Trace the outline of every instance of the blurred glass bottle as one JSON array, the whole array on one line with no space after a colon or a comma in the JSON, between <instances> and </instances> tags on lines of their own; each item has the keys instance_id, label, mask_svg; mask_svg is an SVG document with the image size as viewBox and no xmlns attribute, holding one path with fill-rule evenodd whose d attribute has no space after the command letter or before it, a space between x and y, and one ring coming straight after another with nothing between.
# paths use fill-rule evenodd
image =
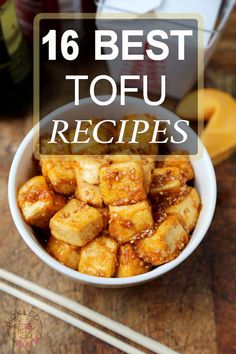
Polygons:
<instances>
[{"instance_id":1,"label":"blurred glass bottle","mask_svg":"<svg viewBox=\"0 0 236 354\"><path fill-rule=\"evenodd\" d=\"M17 14L21 28L23 34L29 44L33 41L33 24L34 18L37 14L42 13L72 13L91 12L95 12L95 7L94 0L33 0L15 0L16 10ZM67 20L63 20L60 30L63 31L69 28L75 30L79 33L80 39L83 37L84 33L82 24L80 20L73 21ZM45 35L49 29L44 28Z\"/></svg>"},{"instance_id":2,"label":"blurred glass bottle","mask_svg":"<svg viewBox=\"0 0 236 354\"><path fill-rule=\"evenodd\" d=\"M26 44L22 36L19 26L13 0L0 0L0 88L1 92L0 97L0 112L3 113L20 112L18 111L24 109L26 104L32 96L32 86L31 69L32 67L30 55Z\"/></svg>"}]
</instances>

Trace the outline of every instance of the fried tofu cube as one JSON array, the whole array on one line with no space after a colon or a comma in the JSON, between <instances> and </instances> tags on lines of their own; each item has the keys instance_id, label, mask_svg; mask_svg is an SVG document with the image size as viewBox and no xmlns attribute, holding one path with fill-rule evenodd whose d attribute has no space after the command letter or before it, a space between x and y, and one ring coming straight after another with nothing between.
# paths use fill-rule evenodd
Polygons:
<instances>
[{"instance_id":1,"label":"fried tofu cube","mask_svg":"<svg viewBox=\"0 0 236 354\"><path fill-rule=\"evenodd\" d=\"M194 177L194 172L190 160L189 162L189 157L186 155L170 155L166 157L162 164L163 167L178 167L186 180L192 180Z\"/></svg>"},{"instance_id":2,"label":"fried tofu cube","mask_svg":"<svg viewBox=\"0 0 236 354\"><path fill-rule=\"evenodd\" d=\"M155 167L155 163L153 158L150 156L142 156L142 166L144 171L145 181L146 192L149 193L151 185L152 179L152 173Z\"/></svg>"},{"instance_id":3,"label":"fried tofu cube","mask_svg":"<svg viewBox=\"0 0 236 354\"><path fill-rule=\"evenodd\" d=\"M151 201L152 205L152 211L155 224L155 225L159 225L165 218L167 216L166 209L172 206L181 202L189 193L191 189L187 184L184 184L177 193L166 193L162 192L158 194L150 194Z\"/></svg>"},{"instance_id":4,"label":"fried tofu cube","mask_svg":"<svg viewBox=\"0 0 236 354\"><path fill-rule=\"evenodd\" d=\"M146 191L144 173L142 166L139 162L131 161L130 162L116 163L106 166L101 167L100 172L100 188L103 201L108 205L123 205L134 204L145 199L146 199Z\"/></svg>"},{"instance_id":5,"label":"fried tofu cube","mask_svg":"<svg viewBox=\"0 0 236 354\"><path fill-rule=\"evenodd\" d=\"M109 226L109 231L112 237L121 243L125 243L130 241L134 241L136 238L140 237L151 229L153 225L153 220L150 206L147 201L143 201L136 204L125 206L109 206L110 215Z\"/></svg>"},{"instance_id":6,"label":"fried tofu cube","mask_svg":"<svg viewBox=\"0 0 236 354\"><path fill-rule=\"evenodd\" d=\"M169 214L175 214L178 216L182 223L188 233L190 233L196 225L199 216L201 205L200 199L198 194L195 188L191 188L189 194L182 200L176 204L166 209L166 213Z\"/></svg>"},{"instance_id":7,"label":"fried tofu cube","mask_svg":"<svg viewBox=\"0 0 236 354\"><path fill-rule=\"evenodd\" d=\"M56 212L62 208L66 205L67 201L65 197L57 194L52 191L51 190L52 194L52 195L54 199L54 210L52 215L56 214L54 213Z\"/></svg>"},{"instance_id":8,"label":"fried tofu cube","mask_svg":"<svg viewBox=\"0 0 236 354\"><path fill-rule=\"evenodd\" d=\"M150 263L155 266L157 266L170 261L174 259L178 256L180 252L187 244L189 240L189 236L176 215L171 215L166 217L166 218L154 232L151 236L141 240L137 240L135 243L135 250L138 256L142 258L145 262Z\"/></svg>"},{"instance_id":9,"label":"fried tofu cube","mask_svg":"<svg viewBox=\"0 0 236 354\"><path fill-rule=\"evenodd\" d=\"M81 254L78 268L79 272L94 276L101 277L112 277L116 270L117 265L117 261L118 243L114 240L108 237L102 236L97 238L81 249Z\"/></svg>"},{"instance_id":10,"label":"fried tofu cube","mask_svg":"<svg viewBox=\"0 0 236 354\"><path fill-rule=\"evenodd\" d=\"M103 229L106 230L108 229L109 217L110 219L109 209L105 207L103 208L98 208L96 209L100 212L103 219Z\"/></svg>"},{"instance_id":11,"label":"fried tofu cube","mask_svg":"<svg viewBox=\"0 0 236 354\"><path fill-rule=\"evenodd\" d=\"M102 208L103 203L99 186L99 170L102 163L102 159L98 159L90 157L81 156L75 159L74 165L76 177L77 186L76 191L76 197L80 200L93 206Z\"/></svg>"},{"instance_id":12,"label":"fried tofu cube","mask_svg":"<svg viewBox=\"0 0 236 354\"><path fill-rule=\"evenodd\" d=\"M152 164L147 161L149 160L143 160L142 167L143 167L144 175L144 180L146 193L149 193L152 179Z\"/></svg>"},{"instance_id":13,"label":"fried tofu cube","mask_svg":"<svg viewBox=\"0 0 236 354\"><path fill-rule=\"evenodd\" d=\"M145 262L137 256L131 244L127 243L128 244L120 245L118 258L118 262L117 277L129 277L137 275L142 274L150 270L151 266L147 264L143 263Z\"/></svg>"},{"instance_id":14,"label":"fried tofu cube","mask_svg":"<svg viewBox=\"0 0 236 354\"><path fill-rule=\"evenodd\" d=\"M146 155L143 155L142 158L143 163L148 164L150 165L152 172L155 167L155 161L153 157L148 155L144 156Z\"/></svg>"},{"instance_id":15,"label":"fried tofu cube","mask_svg":"<svg viewBox=\"0 0 236 354\"><path fill-rule=\"evenodd\" d=\"M70 268L77 270L80 257L80 249L65 242L60 240L58 240L51 235L47 243L46 249L51 255L61 263Z\"/></svg>"},{"instance_id":16,"label":"fried tofu cube","mask_svg":"<svg viewBox=\"0 0 236 354\"><path fill-rule=\"evenodd\" d=\"M98 185L99 183L99 170L101 166L105 163L103 159L99 159L91 157L84 156L80 156L75 159L74 164L75 172L77 177L81 178L79 179L90 184L93 184Z\"/></svg>"},{"instance_id":17,"label":"fried tofu cube","mask_svg":"<svg viewBox=\"0 0 236 354\"><path fill-rule=\"evenodd\" d=\"M81 180L81 178L77 177L77 186L75 194L76 197L83 202L93 206L96 207L100 208L103 206L103 202L99 186L97 185L90 184Z\"/></svg>"},{"instance_id":18,"label":"fried tofu cube","mask_svg":"<svg viewBox=\"0 0 236 354\"><path fill-rule=\"evenodd\" d=\"M152 171L154 167L154 160L153 162L151 158L144 156L142 159L141 155L132 154L129 150L125 151L122 150L122 154L116 154L106 155L105 154L104 159L110 162L117 162L115 163L126 162L135 161L140 163L142 166L144 174L144 181L146 189L147 194L150 188L152 173Z\"/></svg>"},{"instance_id":19,"label":"fried tofu cube","mask_svg":"<svg viewBox=\"0 0 236 354\"><path fill-rule=\"evenodd\" d=\"M50 218L61 208L65 205L66 202L64 198L54 193L49 187L44 176L35 176L23 184L20 188L18 192L18 203L23 215L24 219L28 224L43 228L48 226Z\"/></svg>"},{"instance_id":20,"label":"fried tofu cube","mask_svg":"<svg viewBox=\"0 0 236 354\"><path fill-rule=\"evenodd\" d=\"M61 209L54 215L50 221L50 227L52 235L56 238L63 241L76 246L81 247L85 245L96 237L103 228L103 220L100 212L96 209L87 205L76 199L71 199L69 203L65 207Z\"/></svg>"},{"instance_id":21,"label":"fried tofu cube","mask_svg":"<svg viewBox=\"0 0 236 354\"><path fill-rule=\"evenodd\" d=\"M176 193L180 192L180 188L185 184L186 180L183 176L180 169L176 167L165 167L161 168L155 168L152 175L152 181L150 190L150 194L153 195L165 193Z\"/></svg>"},{"instance_id":22,"label":"fried tofu cube","mask_svg":"<svg viewBox=\"0 0 236 354\"><path fill-rule=\"evenodd\" d=\"M58 193L66 195L70 195L74 193L76 188L76 179L74 170L73 165L73 160L69 158L59 157L61 158L49 157L42 157L40 161L41 166L42 170L42 174L48 178L54 190Z\"/></svg>"}]
</instances>

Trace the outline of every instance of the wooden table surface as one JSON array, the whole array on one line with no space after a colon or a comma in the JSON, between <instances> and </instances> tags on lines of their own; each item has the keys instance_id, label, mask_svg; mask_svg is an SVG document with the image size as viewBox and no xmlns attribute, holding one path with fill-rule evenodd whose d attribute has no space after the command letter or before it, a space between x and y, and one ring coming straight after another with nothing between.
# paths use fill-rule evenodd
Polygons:
<instances>
[{"instance_id":1,"label":"wooden table surface","mask_svg":"<svg viewBox=\"0 0 236 354\"><path fill-rule=\"evenodd\" d=\"M1 220L0 241L0 266L35 282L58 293L80 302L157 340L182 353L191 354L230 354L236 353L236 191L236 155L216 167L218 187L218 198L215 216L207 236L192 256L177 268L159 279L135 288L105 289L84 286L59 274L40 261L26 245L16 230L9 211L7 195L7 182L10 165L15 152L21 140L32 126L32 113L19 117L1 117L0 124L0 216ZM41 353L73 354L77 353L90 354L95 353L102 354L119 353L119 351L84 333L36 309L43 323L43 333L40 343L29 351L16 347L7 334L5 322L14 309L29 311L32 307L1 292L0 297L0 321L2 325L0 333L0 353ZM236 9L230 19L206 72L206 84L229 92L236 95ZM64 98L54 96L55 100L68 99L66 92ZM173 108L175 103L169 100L166 105Z\"/></svg>"}]
</instances>

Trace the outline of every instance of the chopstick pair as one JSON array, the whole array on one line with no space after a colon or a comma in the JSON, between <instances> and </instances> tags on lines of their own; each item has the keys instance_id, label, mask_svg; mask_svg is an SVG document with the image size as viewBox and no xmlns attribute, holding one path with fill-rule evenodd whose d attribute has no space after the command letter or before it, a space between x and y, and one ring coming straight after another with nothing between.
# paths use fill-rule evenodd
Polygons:
<instances>
[{"instance_id":1,"label":"chopstick pair","mask_svg":"<svg viewBox=\"0 0 236 354\"><path fill-rule=\"evenodd\" d=\"M111 319L91 309L65 297L57 294L12 273L0 268L0 278L6 281L16 285L30 292L40 296L77 314L100 325L105 328L153 352L160 354L178 354L177 352L154 340L134 330L129 327ZM144 352L97 328L83 321L36 298L9 285L3 282L0 282L0 290L26 302L39 309L54 316L95 337L128 354L145 354Z\"/></svg>"}]
</instances>

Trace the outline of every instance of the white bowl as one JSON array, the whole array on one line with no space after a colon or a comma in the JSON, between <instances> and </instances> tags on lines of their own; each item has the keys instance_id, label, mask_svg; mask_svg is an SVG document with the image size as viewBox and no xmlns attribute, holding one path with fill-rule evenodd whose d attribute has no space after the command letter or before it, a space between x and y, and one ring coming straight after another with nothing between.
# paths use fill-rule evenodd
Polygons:
<instances>
[{"instance_id":1,"label":"white bowl","mask_svg":"<svg viewBox=\"0 0 236 354\"><path fill-rule=\"evenodd\" d=\"M152 280L160 276L174 268L184 261L196 248L205 236L213 217L216 200L216 180L213 166L206 149L202 146L203 150L202 157L198 160L193 160L192 163L195 173L195 185L201 198L202 203L202 207L198 221L188 244L178 257L174 260L168 263L162 265L144 274L125 278L106 278L90 276L71 269L60 263L48 254L35 237L30 226L25 223L23 219L17 203L17 190L28 178L32 177L34 172L32 163L33 143L34 130L32 128L20 145L15 155L10 171L8 186L8 194L11 213L15 224L20 234L27 244L38 257L50 266L59 272L85 284L107 287L118 287L136 285ZM52 119L62 119L66 116L67 121L71 122L75 119L85 119L89 116L93 115L108 118L117 119L123 115L134 113L144 113L157 114L160 119L168 119L174 123L178 118L172 113L164 108L147 106L142 99L127 97L125 106L120 106L118 96L112 105L106 106L98 106L94 104L90 98L82 99L79 106L75 107L73 102L61 107L54 111L44 118L43 124ZM188 134L195 134L189 127ZM188 145L180 147L188 150ZM200 141L198 145L203 145Z\"/></svg>"}]
</instances>

